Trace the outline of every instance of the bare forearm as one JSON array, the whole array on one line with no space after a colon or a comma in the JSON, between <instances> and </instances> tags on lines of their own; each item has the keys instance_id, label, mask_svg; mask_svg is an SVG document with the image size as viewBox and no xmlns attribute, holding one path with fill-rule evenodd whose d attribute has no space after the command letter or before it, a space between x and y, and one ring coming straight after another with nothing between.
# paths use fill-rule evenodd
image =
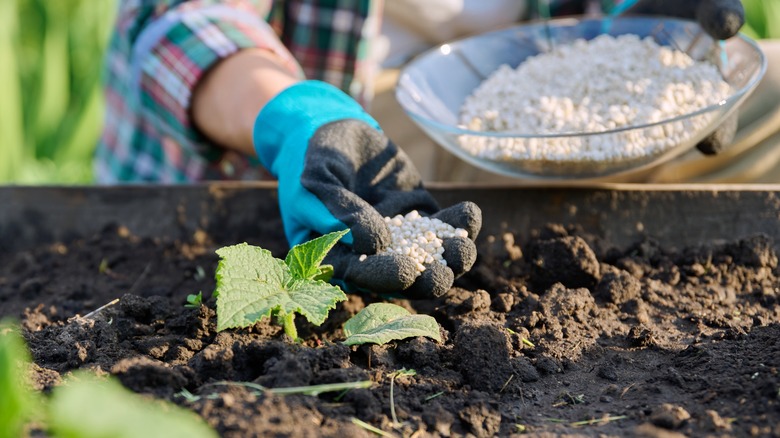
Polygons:
<instances>
[{"instance_id":1,"label":"bare forearm","mask_svg":"<svg viewBox=\"0 0 780 438\"><path fill-rule=\"evenodd\" d=\"M299 80L284 67L278 56L269 51L261 49L247 49L236 53L217 64L201 81L193 92L191 115L197 128L213 142L219 146L238 151L249 156L255 155L252 139L252 131L256 116L265 104L280 92Z\"/></svg>"}]
</instances>

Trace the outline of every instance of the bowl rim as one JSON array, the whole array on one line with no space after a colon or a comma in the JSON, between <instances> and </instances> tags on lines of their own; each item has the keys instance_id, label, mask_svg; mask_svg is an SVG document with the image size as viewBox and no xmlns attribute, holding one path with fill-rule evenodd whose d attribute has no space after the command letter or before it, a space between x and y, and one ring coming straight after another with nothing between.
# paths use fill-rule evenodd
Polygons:
<instances>
[{"instance_id":1,"label":"bowl rim","mask_svg":"<svg viewBox=\"0 0 780 438\"><path fill-rule=\"evenodd\" d=\"M578 24L590 21L597 22L611 22L623 20L656 21L673 22L698 25L697 21L665 16L637 15L626 15L615 17L603 16L605 17L570 16L547 20L536 20L458 39L432 47L416 56L401 69L395 88L395 97L399 104L408 115L423 124L445 131L449 134L497 138L554 139L560 138L601 136L630 131L646 129L682 121L714 111L723 106L731 104L743 98L746 94L754 89L764 76L767 68L767 58L755 40L740 32L732 37L740 39L753 49L759 55L760 65L757 74L743 86L735 90L731 95L715 104L700 109L696 111L655 122L600 131L590 132L574 132L535 134L530 134L513 131L477 131L436 121L408 108L399 97L403 91L401 84L408 70L424 59L438 52L442 51L444 47L462 43L492 35L533 26L546 25Z\"/></svg>"}]
</instances>

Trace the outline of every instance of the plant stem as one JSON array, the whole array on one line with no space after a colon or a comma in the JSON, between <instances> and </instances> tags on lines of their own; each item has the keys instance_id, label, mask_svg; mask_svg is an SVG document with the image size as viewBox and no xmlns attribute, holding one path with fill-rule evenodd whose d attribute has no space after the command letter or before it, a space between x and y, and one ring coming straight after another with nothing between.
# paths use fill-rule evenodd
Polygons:
<instances>
[{"instance_id":1,"label":"plant stem","mask_svg":"<svg viewBox=\"0 0 780 438\"><path fill-rule=\"evenodd\" d=\"M291 312L285 315L284 315L282 319L284 332L289 336L295 341L298 339L298 335L294 320L295 318L295 312Z\"/></svg>"},{"instance_id":2,"label":"plant stem","mask_svg":"<svg viewBox=\"0 0 780 438\"><path fill-rule=\"evenodd\" d=\"M444 394L445 392L443 391L441 391L427 397L423 400L423 402L427 402L436 398Z\"/></svg>"},{"instance_id":3,"label":"plant stem","mask_svg":"<svg viewBox=\"0 0 780 438\"><path fill-rule=\"evenodd\" d=\"M627 418L627 416L624 415L620 416L608 416L604 418L573 422L569 424L574 427L581 426L594 425L600 423L607 423L611 421L621 420Z\"/></svg>"},{"instance_id":4,"label":"plant stem","mask_svg":"<svg viewBox=\"0 0 780 438\"><path fill-rule=\"evenodd\" d=\"M391 378L390 387L390 394L391 410L391 414L393 422L393 428L398 428L398 419L396 415L395 409L394 398L394 381L397 374L398 373L394 373Z\"/></svg>"},{"instance_id":5,"label":"plant stem","mask_svg":"<svg viewBox=\"0 0 780 438\"><path fill-rule=\"evenodd\" d=\"M311 396L317 396L323 393L332 392L345 391L353 389L363 389L371 387L373 383L369 380L361 381L337 383L293 387L271 388L267 388L252 382L244 382L220 381L206 384L202 387L217 386L239 386L249 388L261 393L267 392L278 395L284 395L299 394Z\"/></svg>"},{"instance_id":6,"label":"plant stem","mask_svg":"<svg viewBox=\"0 0 780 438\"><path fill-rule=\"evenodd\" d=\"M363 421L353 417L351 420L353 424L365 429L366 430L374 433L380 436L387 437L394 437L395 435L389 433L375 427Z\"/></svg>"},{"instance_id":7,"label":"plant stem","mask_svg":"<svg viewBox=\"0 0 780 438\"><path fill-rule=\"evenodd\" d=\"M395 409L394 398L394 381L396 377L401 376L412 376L416 375L416 371L412 369L408 370L404 368L391 374L390 389L391 415L393 422L393 428L398 428L398 419L396 415Z\"/></svg>"},{"instance_id":8,"label":"plant stem","mask_svg":"<svg viewBox=\"0 0 780 438\"><path fill-rule=\"evenodd\" d=\"M79 316L78 318L83 319L90 319L103 310L119 302L120 300L121 299L117 298L102 306L90 312L84 316L82 317Z\"/></svg>"}]
</instances>

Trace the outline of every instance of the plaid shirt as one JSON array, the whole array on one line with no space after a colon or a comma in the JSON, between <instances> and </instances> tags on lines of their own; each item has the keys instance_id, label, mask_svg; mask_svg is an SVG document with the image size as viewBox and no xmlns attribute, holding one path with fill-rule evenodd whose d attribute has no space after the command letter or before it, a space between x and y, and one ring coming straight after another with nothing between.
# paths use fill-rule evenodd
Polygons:
<instances>
[{"instance_id":1,"label":"plaid shirt","mask_svg":"<svg viewBox=\"0 0 780 438\"><path fill-rule=\"evenodd\" d=\"M95 174L99 183L152 181L174 183L222 179L258 179L269 177L259 164L210 144L194 127L189 113L193 88L204 73L218 61L244 48L263 48L274 51L285 60L288 70L302 77L323 80L339 87L364 104L370 97L374 65L367 61L368 43L379 31L380 0L122 0L113 36L106 59L106 115L104 127L95 155ZM553 15L583 13L583 0L551 0L550 9Z\"/></svg>"},{"instance_id":2,"label":"plaid shirt","mask_svg":"<svg viewBox=\"0 0 780 438\"><path fill-rule=\"evenodd\" d=\"M364 61L367 41L378 32L378 5L368 0L289 0L278 2L262 0L122 0L114 33L106 58L106 112L104 128L95 154L95 174L98 182L151 181L171 183L221 179L254 179L268 177L260 166L236 154L224 151L209 143L194 127L189 112L193 88L204 73L217 62L243 48L265 48L281 55L290 71L302 77L324 80L347 91L359 101L365 101L372 85L366 81L373 75Z\"/></svg>"}]
</instances>

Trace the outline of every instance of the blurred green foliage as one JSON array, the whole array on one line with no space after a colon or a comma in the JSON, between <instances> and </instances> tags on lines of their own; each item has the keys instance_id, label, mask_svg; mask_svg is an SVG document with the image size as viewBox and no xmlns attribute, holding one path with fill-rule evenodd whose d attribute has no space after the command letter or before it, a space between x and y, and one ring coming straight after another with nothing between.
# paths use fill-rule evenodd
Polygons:
<instances>
[{"instance_id":1,"label":"blurred green foliage","mask_svg":"<svg viewBox=\"0 0 780 438\"><path fill-rule=\"evenodd\" d=\"M118 0L0 0L0 79L4 92L0 105L0 183L35 184L69 184L88 183L92 181L92 156L102 125L103 105L100 83L103 55L109 39ZM780 0L744 0L748 22L743 31L752 38L780 38Z\"/></svg>"},{"instance_id":2,"label":"blurred green foliage","mask_svg":"<svg viewBox=\"0 0 780 438\"><path fill-rule=\"evenodd\" d=\"M773 39L780 38L780 1L776 0L742 0L746 13L746 24L742 30L745 34L755 39Z\"/></svg>"},{"instance_id":3,"label":"blurred green foliage","mask_svg":"<svg viewBox=\"0 0 780 438\"><path fill-rule=\"evenodd\" d=\"M103 105L100 84L102 69L102 59L112 27L117 0L0 0L0 84L3 84L4 95L0 102L0 183L86 183L92 180L91 160L102 122Z\"/></svg>"}]
</instances>

